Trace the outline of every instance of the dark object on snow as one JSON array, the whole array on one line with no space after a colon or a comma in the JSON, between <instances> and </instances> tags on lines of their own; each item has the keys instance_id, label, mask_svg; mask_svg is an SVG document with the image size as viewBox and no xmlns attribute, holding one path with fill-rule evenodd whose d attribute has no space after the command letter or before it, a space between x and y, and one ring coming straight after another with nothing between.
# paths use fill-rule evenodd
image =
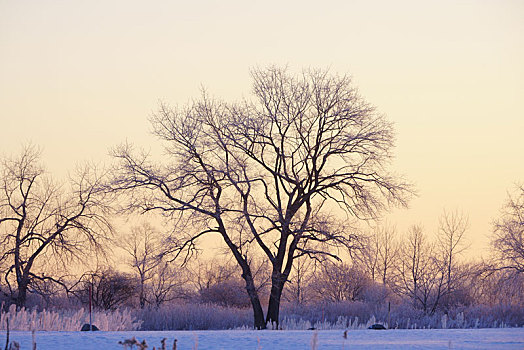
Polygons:
<instances>
[{"instance_id":1,"label":"dark object on snow","mask_svg":"<svg viewBox=\"0 0 524 350\"><path fill-rule=\"evenodd\" d=\"M13 341L10 343L9 350L20 350L20 345L17 341Z\"/></svg>"},{"instance_id":2,"label":"dark object on snow","mask_svg":"<svg viewBox=\"0 0 524 350\"><path fill-rule=\"evenodd\" d=\"M82 326L81 331L90 331L90 325L86 323ZM94 325L92 325L92 331L99 331L98 327L97 327Z\"/></svg>"},{"instance_id":3,"label":"dark object on snow","mask_svg":"<svg viewBox=\"0 0 524 350\"><path fill-rule=\"evenodd\" d=\"M316 328L315 327L312 327L308 328L308 330L316 330Z\"/></svg>"},{"instance_id":4,"label":"dark object on snow","mask_svg":"<svg viewBox=\"0 0 524 350\"><path fill-rule=\"evenodd\" d=\"M345 330L343 334L343 338L346 339L347 339L348 330Z\"/></svg>"},{"instance_id":5,"label":"dark object on snow","mask_svg":"<svg viewBox=\"0 0 524 350\"><path fill-rule=\"evenodd\" d=\"M367 328L369 329L380 330L385 330L387 329L384 325L380 324L374 324Z\"/></svg>"}]
</instances>

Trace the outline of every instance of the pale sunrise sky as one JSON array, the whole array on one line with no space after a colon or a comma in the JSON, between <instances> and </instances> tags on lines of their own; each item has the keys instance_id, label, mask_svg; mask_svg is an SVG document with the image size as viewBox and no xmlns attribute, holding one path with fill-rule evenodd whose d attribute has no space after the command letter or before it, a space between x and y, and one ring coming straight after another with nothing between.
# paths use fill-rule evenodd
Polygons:
<instances>
[{"instance_id":1,"label":"pale sunrise sky","mask_svg":"<svg viewBox=\"0 0 524 350\"><path fill-rule=\"evenodd\" d=\"M436 231L438 218L444 209L458 209L469 215L470 227L467 236L474 254L485 254L492 223L514 183L524 181L524 1L495 0L491 1L267 1L72 1L46 1L0 0L0 155L16 154L27 141L42 146L43 158L50 172L59 177L82 161L109 162L108 149L126 140L157 152L159 145L149 134L148 117L161 100L174 104L184 104L204 86L216 97L233 100L250 94L250 67L272 64L287 65L293 70L309 67L328 68L334 73L351 75L365 98L395 123L397 138L393 168L415 184L419 194L407 210L395 210L386 218L402 232L411 224L422 224L430 235Z\"/></svg>"}]
</instances>

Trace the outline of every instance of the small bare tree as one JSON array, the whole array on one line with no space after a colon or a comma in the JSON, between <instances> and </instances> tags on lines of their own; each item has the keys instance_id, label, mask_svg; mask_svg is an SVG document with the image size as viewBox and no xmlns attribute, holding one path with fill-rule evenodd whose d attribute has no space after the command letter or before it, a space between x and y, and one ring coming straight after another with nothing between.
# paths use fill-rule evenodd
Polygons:
<instances>
[{"instance_id":1,"label":"small bare tree","mask_svg":"<svg viewBox=\"0 0 524 350\"><path fill-rule=\"evenodd\" d=\"M514 269L497 269L491 264L482 263L473 267L473 273L469 274L470 281L472 287L469 291L473 300L478 304L492 305L513 305L518 308L524 308L524 275Z\"/></svg>"},{"instance_id":2,"label":"small bare tree","mask_svg":"<svg viewBox=\"0 0 524 350\"><path fill-rule=\"evenodd\" d=\"M444 270L445 278L445 293L448 305L451 301L452 295L464 274L456 258L468 247L465 244L464 235L469 225L467 216L455 210L451 212L444 211L439 220L439 229L437 237L437 252L440 263Z\"/></svg>"},{"instance_id":3,"label":"small bare tree","mask_svg":"<svg viewBox=\"0 0 524 350\"><path fill-rule=\"evenodd\" d=\"M494 269L509 269L520 273L524 273L524 184L517 187L514 194L510 195L502 210L500 218L494 222L494 236L492 241L492 245L495 251L495 262Z\"/></svg>"},{"instance_id":4,"label":"small bare tree","mask_svg":"<svg viewBox=\"0 0 524 350\"><path fill-rule=\"evenodd\" d=\"M399 253L399 247L396 238L396 227L387 225L377 227L373 229L373 233L364 239L362 247L354 251L354 257L365 269L370 276L372 280L379 280L384 286L389 285L391 272L396 265Z\"/></svg>"},{"instance_id":5,"label":"small bare tree","mask_svg":"<svg viewBox=\"0 0 524 350\"><path fill-rule=\"evenodd\" d=\"M286 300L299 304L306 302L311 296L310 289L310 285L314 278L314 276L318 269L315 260L306 257L299 259L297 259L294 265L284 296Z\"/></svg>"},{"instance_id":6,"label":"small bare tree","mask_svg":"<svg viewBox=\"0 0 524 350\"><path fill-rule=\"evenodd\" d=\"M435 256L435 246L428 242L420 226L415 225L409 229L408 236L402 247L400 259L397 268L397 273L398 279L396 285L396 291L401 295L409 297L412 301L415 308L421 309L426 313L433 314L436 310L443 294L444 282L444 270L440 262Z\"/></svg>"},{"instance_id":7,"label":"small bare tree","mask_svg":"<svg viewBox=\"0 0 524 350\"><path fill-rule=\"evenodd\" d=\"M227 259L214 259L206 262L199 261L190 268L195 289L201 302L216 304L227 306L242 307L249 306L250 301L245 289L242 288L242 280L238 273L239 268L235 262Z\"/></svg>"},{"instance_id":8,"label":"small bare tree","mask_svg":"<svg viewBox=\"0 0 524 350\"><path fill-rule=\"evenodd\" d=\"M82 275L79 280L72 289L72 293L76 295L83 303L88 303L91 298L93 303L94 307L105 310L112 310L125 305L130 305L137 294L135 286L137 283L136 279L131 275L116 271L111 268L100 268L96 271L88 272ZM91 291L91 297L89 294Z\"/></svg>"},{"instance_id":9,"label":"small bare tree","mask_svg":"<svg viewBox=\"0 0 524 350\"><path fill-rule=\"evenodd\" d=\"M146 284L152 279L154 270L162 262L159 256L162 251L161 245L158 239L158 234L150 224L145 222L138 226L132 227L130 234L124 236L119 244L126 252L129 258L128 265L135 271L138 276L139 284L139 304L142 309L147 302L146 291Z\"/></svg>"},{"instance_id":10,"label":"small bare tree","mask_svg":"<svg viewBox=\"0 0 524 350\"><path fill-rule=\"evenodd\" d=\"M362 244L358 248L353 251L353 258L363 267L365 272L369 275L372 280L375 281L379 278L380 274L378 265L379 263L379 255L380 245L379 238L375 231L374 233L366 236L361 239Z\"/></svg>"},{"instance_id":11,"label":"small bare tree","mask_svg":"<svg viewBox=\"0 0 524 350\"><path fill-rule=\"evenodd\" d=\"M370 286L372 282L370 278L366 276L365 272L361 270L355 265L351 266L343 263L335 263L327 262L320 267L320 270L311 283L311 287L315 293L318 300L332 301L337 302L349 300L353 301L361 299L364 291L366 287Z\"/></svg>"},{"instance_id":12,"label":"small bare tree","mask_svg":"<svg viewBox=\"0 0 524 350\"><path fill-rule=\"evenodd\" d=\"M381 281L384 286L388 285L390 281L390 276L398 258L399 250L398 243L395 238L396 238L396 228L393 226L388 226L386 225L378 230L377 234L379 242L379 250L378 254L379 260L379 271L381 275Z\"/></svg>"},{"instance_id":13,"label":"small bare tree","mask_svg":"<svg viewBox=\"0 0 524 350\"><path fill-rule=\"evenodd\" d=\"M139 301L139 305L142 309L148 304L158 306L167 301L174 300L177 296L175 291L181 292L185 283L187 282L187 275L178 268L168 262L165 252L164 244L158 231L147 221L137 226L132 227L130 233L124 235L120 241L119 245L127 253L128 259L127 263L134 271L137 277L139 284L139 289L138 293Z\"/></svg>"},{"instance_id":14,"label":"small bare tree","mask_svg":"<svg viewBox=\"0 0 524 350\"><path fill-rule=\"evenodd\" d=\"M11 295L18 307L24 307L28 291L39 281L51 281L62 284L62 280L51 271L45 271L41 268L50 261L61 262L64 266L70 261L95 250L101 250L100 240L107 236L111 231L111 227L105 216L109 211L106 193L102 185L102 178L90 167L79 169L76 177L72 178L69 184L58 184L49 177L40 163L40 151L32 146L27 146L18 157L5 158L1 161L0 186L0 264L8 267L3 272L3 278L7 285Z\"/></svg>"},{"instance_id":15,"label":"small bare tree","mask_svg":"<svg viewBox=\"0 0 524 350\"><path fill-rule=\"evenodd\" d=\"M174 266L168 262L164 257L160 262L152 271L152 277L147 286L148 302L156 307L160 307L164 303L179 298L187 298L188 292L187 285L189 281L189 277L186 269Z\"/></svg>"}]
</instances>

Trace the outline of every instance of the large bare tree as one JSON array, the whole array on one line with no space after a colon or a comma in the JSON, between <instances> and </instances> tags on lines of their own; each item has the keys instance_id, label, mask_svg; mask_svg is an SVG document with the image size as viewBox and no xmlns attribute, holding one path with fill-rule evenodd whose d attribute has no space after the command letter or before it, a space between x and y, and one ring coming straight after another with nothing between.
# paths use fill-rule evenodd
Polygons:
<instances>
[{"instance_id":1,"label":"large bare tree","mask_svg":"<svg viewBox=\"0 0 524 350\"><path fill-rule=\"evenodd\" d=\"M2 158L0 178L0 266L5 266L2 277L7 285L11 296L19 307L23 307L26 301L27 293L40 283L49 282L64 283L52 268L47 268L50 262L65 264L73 259L80 257L85 253L101 248L99 240L111 231L111 227L105 216L108 210L105 193L100 178L91 167L81 168L68 184L59 184L51 179L40 164L40 152L35 146L26 146L18 157Z\"/></svg>"},{"instance_id":2,"label":"large bare tree","mask_svg":"<svg viewBox=\"0 0 524 350\"><path fill-rule=\"evenodd\" d=\"M284 68L253 69L253 100L230 104L213 100L205 96L184 108L171 108L163 104L152 119L155 134L166 143L166 150L171 162L162 166L145 155L136 154L127 144L114 151L120 162L113 185L116 190L132 190L128 209L157 210L180 220L180 213L186 216L184 223L191 222L192 229L173 237L177 253L193 247L196 240L209 233L218 233L241 268L254 311L255 327L264 329L267 322L278 328L280 302L284 285L288 280L295 259L304 256L319 259L339 257L337 249L351 247L356 234L343 225L350 218L368 219L377 217L381 211L391 205L405 205L410 186L387 170L394 142L392 125L370 105L362 99L347 76L334 76L325 71L307 70L294 76ZM265 320L249 264L249 256L255 251L260 251L271 264L271 291ZM334 221L334 213L343 218Z\"/></svg>"}]
</instances>

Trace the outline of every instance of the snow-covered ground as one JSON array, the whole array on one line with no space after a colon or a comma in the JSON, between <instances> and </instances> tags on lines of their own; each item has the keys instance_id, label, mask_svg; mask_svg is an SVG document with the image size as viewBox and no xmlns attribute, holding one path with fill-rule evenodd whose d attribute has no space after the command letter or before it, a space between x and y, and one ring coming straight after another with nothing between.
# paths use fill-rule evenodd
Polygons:
<instances>
[{"instance_id":1,"label":"snow-covered ground","mask_svg":"<svg viewBox=\"0 0 524 350\"><path fill-rule=\"evenodd\" d=\"M64 350L68 349L87 350L123 349L117 342L134 336L141 341L146 338L150 350L155 346L159 350L161 338L167 337L167 349L171 350L174 338L178 339L177 350L192 349L232 349L236 350L251 349L255 350L262 349L274 350L279 349L312 349L312 341L316 338L319 349L484 349L524 349L524 328L507 328L503 329L444 329L422 330L389 330L385 331L367 330L349 330L345 339L341 330L318 331L248 331L242 330L208 331L108 332L36 332L37 350ZM22 350L31 349L31 332L12 331L9 339L19 341ZM3 331L0 337L0 348L4 347L7 335Z\"/></svg>"}]
</instances>

